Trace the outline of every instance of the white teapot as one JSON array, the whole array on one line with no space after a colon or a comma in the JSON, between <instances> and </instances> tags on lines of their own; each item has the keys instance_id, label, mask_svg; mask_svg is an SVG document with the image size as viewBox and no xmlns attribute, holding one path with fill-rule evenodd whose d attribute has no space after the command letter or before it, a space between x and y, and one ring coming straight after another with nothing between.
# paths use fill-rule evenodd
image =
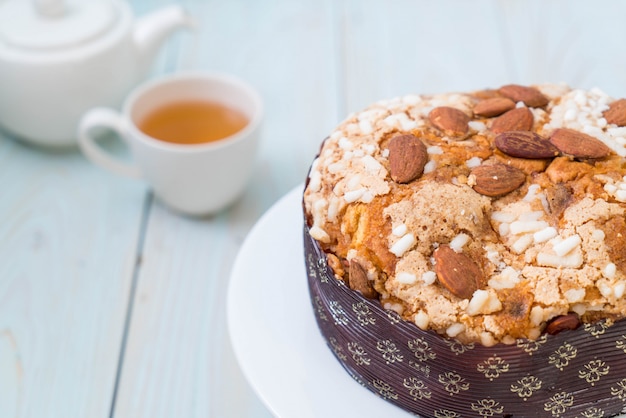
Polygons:
<instances>
[{"instance_id":1,"label":"white teapot","mask_svg":"<svg viewBox=\"0 0 626 418\"><path fill-rule=\"evenodd\" d=\"M24 140L41 145L60 146L76 144L78 122L85 111L96 106L118 107L127 93L140 81L148 75L153 61L164 40L176 29L193 26L192 20L180 6L172 5L135 20L130 6L124 0L1 0L0 5L0 127Z\"/></svg>"}]
</instances>

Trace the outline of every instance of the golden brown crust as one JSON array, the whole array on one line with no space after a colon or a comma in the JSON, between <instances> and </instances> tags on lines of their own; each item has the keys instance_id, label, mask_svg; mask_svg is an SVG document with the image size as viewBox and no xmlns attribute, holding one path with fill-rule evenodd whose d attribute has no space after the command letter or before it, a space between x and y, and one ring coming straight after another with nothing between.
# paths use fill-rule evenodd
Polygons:
<instances>
[{"instance_id":1,"label":"golden brown crust","mask_svg":"<svg viewBox=\"0 0 626 418\"><path fill-rule=\"evenodd\" d=\"M423 329L430 328L463 341L478 341L483 343L512 342L516 338L537 338L552 318L574 312L583 320L626 316L626 227L624 216L626 209L626 128L609 124L601 117L613 99L599 91L573 90L565 86L548 85L532 87L515 86L512 92L529 98L531 105L517 104L514 114L522 115L522 121L510 120L503 125L516 127L532 116L532 132L540 137L511 136L515 143L495 145L497 133L491 129L495 120L506 113L495 112L492 117L474 115L473 108L483 100L511 95L510 89L430 96L408 96L376 104L348 118L329 136L313 165L304 197L306 217L313 238L322 245L337 276L345 279L350 262L362 266L385 308L394 310ZM422 143L393 157L427 153L427 162L420 161L418 169L399 160L393 163L410 174L394 181L389 158L389 141L398 135L409 135ZM534 152L559 128L582 133L573 139L595 138L593 144L568 144L567 153L556 149L552 158L525 158L512 156ZM463 283L449 283L453 280L454 256L436 257L436 250L443 245L475 263L480 274L476 290L462 292ZM535 148L517 153L511 147L528 146ZM588 151L609 148L609 155ZM556 322L564 326L571 323L566 318Z\"/></svg>"}]
</instances>

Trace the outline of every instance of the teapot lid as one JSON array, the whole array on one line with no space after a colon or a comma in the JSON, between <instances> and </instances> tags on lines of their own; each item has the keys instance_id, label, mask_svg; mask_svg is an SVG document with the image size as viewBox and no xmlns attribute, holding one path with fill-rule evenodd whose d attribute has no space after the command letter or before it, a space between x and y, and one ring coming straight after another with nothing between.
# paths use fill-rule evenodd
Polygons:
<instances>
[{"instance_id":1,"label":"teapot lid","mask_svg":"<svg viewBox=\"0 0 626 418\"><path fill-rule=\"evenodd\" d=\"M90 41L106 32L113 26L117 18L117 11L110 0L5 0L0 2L0 42L18 48L41 50L48 50L74 46Z\"/></svg>"}]
</instances>

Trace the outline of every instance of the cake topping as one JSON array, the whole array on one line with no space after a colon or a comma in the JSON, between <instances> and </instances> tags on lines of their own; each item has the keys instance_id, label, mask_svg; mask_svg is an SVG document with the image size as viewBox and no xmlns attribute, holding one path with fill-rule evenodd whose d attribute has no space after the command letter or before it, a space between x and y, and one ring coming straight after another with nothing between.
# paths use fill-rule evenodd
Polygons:
<instances>
[{"instance_id":1,"label":"cake topping","mask_svg":"<svg viewBox=\"0 0 626 418\"><path fill-rule=\"evenodd\" d=\"M515 102L508 98L504 97L496 97L492 98L486 99L479 101L473 109L474 114L479 116L488 117L493 117L498 116L506 112L515 108L516 106Z\"/></svg>"},{"instance_id":2,"label":"cake topping","mask_svg":"<svg viewBox=\"0 0 626 418\"><path fill-rule=\"evenodd\" d=\"M612 152L604 143L593 137L584 133L572 129L562 128L554 131L550 137L550 141L562 152L570 155L576 158L583 159L597 159L606 157Z\"/></svg>"},{"instance_id":3,"label":"cake topping","mask_svg":"<svg viewBox=\"0 0 626 418\"><path fill-rule=\"evenodd\" d=\"M440 106L431 110L428 116L429 119L432 124L446 135L452 137L462 137L467 134L469 129L468 126L470 119L463 111L449 106Z\"/></svg>"},{"instance_id":4,"label":"cake topping","mask_svg":"<svg viewBox=\"0 0 626 418\"><path fill-rule=\"evenodd\" d=\"M558 155L559 151L552 143L535 132L521 131L509 131L497 135L495 139L495 146L501 151L510 156L529 159L544 158L551 158Z\"/></svg>"},{"instance_id":5,"label":"cake topping","mask_svg":"<svg viewBox=\"0 0 626 418\"><path fill-rule=\"evenodd\" d=\"M498 91L502 95L511 99L516 102L522 102L529 107L543 107L548 104L549 100L545 95L535 88L513 84L509 84L501 87Z\"/></svg>"},{"instance_id":6,"label":"cake topping","mask_svg":"<svg viewBox=\"0 0 626 418\"><path fill-rule=\"evenodd\" d=\"M538 338L552 319L574 312L582 323L626 316L626 169L626 129L616 115L623 105L598 89L578 90L562 85L527 87L515 85L482 92L401 97L377 103L349 117L330 135L312 166L304 198L310 235L344 267L335 271L350 287L368 295L424 329L428 328L466 342L512 343L518 338Z\"/></svg>"},{"instance_id":7,"label":"cake topping","mask_svg":"<svg viewBox=\"0 0 626 418\"><path fill-rule=\"evenodd\" d=\"M388 145L389 153L390 174L392 179L398 183L408 183L415 179L421 175L428 160L428 154L427 149L423 142L413 135L409 134L397 135L390 140Z\"/></svg>"},{"instance_id":8,"label":"cake topping","mask_svg":"<svg viewBox=\"0 0 626 418\"><path fill-rule=\"evenodd\" d=\"M562 315L555 318L549 322L546 328L546 331L548 334L555 335L565 330L571 330L575 329L579 327L581 323L578 315L574 313L569 313L571 314Z\"/></svg>"},{"instance_id":9,"label":"cake topping","mask_svg":"<svg viewBox=\"0 0 626 418\"><path fill-rule=\"evenodd\" d=\"M369 299L377 298L378 294L373 287L369 279L368 278L366 270L355 260L351 260L349 267L349 273L348 280L350 288L359 292L363 294L363 296Z\"/></svg>"},{"instance_id":10,"label":"cake topping","mask_svg":"<svg viewBox=\"0 0 626 418\"><path fill-rule=\"evenodd\" d=\"M416 240L414 235L410 233L404 235L398 240L390 247L389 251L398 257L400 257L410 249L415 244Z\"/></svg>"},{"instance_id":11,"label":"cake topping","mask_svg":"<svg viewBox=\"0 0 626 418\"><path fill-rule=\"evenodd\" d=\"M497 163L495 164L486 164L473 168L470 173L471 182L475 191L486 196L494 197L507 194L515 190L526 181L526 176L524 172L514 167L505 164Z\"/></svg>"},{"instance_id":12,"label":"cake topping","mask_svg":"<svg viewBox=\"0 0 626 418\"><path fill-rule=\"evenodd\" d=\"M491 127L491 131L497 134L508 131L529 131L533 128L534 118L533 114L527 107L520 107L508 111L495 119L492 123Z\"/></svg>"},{"instance_id":13,"label":"cake topping","mask_svg":"<svg viewBox=\"0 0 626 418\"><path fill-rule=\"evenodd\" d=\"M474 263L471 258L462 252L458 252L446 245L442 245L434 251L433 256L435 260L435 273L440 284L454 295L462 299L469 299L480 286L483 279L483 274L479 266Z\"/></svg>"},{"instance_id":14,"label":"cake topping","mask_svg":"<svg viewBox=\"0 0 626 418\"><path fill-rule=\"evenodd\" d=\"M606 111L602 112L608 124L614 124L621 127L626 126L626 99L620 99L611 103Z\"/></svg>"},{"instance_id":15,"label":"cake topping","mask_svg":"<svg viewBox=\"0 0 626 418\"><path fill-rule=\"evenodd\" d=\"M480 314L490 314L502 310L503 306L496 293L492 290L483 290L479 289L474 292L466 310L468 315L473 316Z\"/></svg>"}]
</instances>

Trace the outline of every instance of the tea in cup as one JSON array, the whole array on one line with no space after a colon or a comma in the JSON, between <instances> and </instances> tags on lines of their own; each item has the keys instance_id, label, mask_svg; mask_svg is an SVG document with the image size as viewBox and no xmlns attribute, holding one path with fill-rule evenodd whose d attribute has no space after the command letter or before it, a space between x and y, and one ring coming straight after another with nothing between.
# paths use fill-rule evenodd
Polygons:
<instances>
[{"instance_id":1,"label":"tea in cup","mask_svg":"<svg viewBox=\"0 0 626 418\"><path fill-rule=\"evenodd\" d=\"M166 76L137 87L126 99L121 112L108 108L94 108L84 115L79 126L79 145L86 157L94 163L117 174L145 179L153 189L157 198L176 211L192 215L212 214L231 204L243 191L250 178L255 159L263 110L261 100L257 92L245 82L231 75L194 72ZM104 150L95 139L93 132L99 126L116 131L129 147L133 163L124 162Z\"/></svg>"},{"instance_id":2,"label":"tea in cup","mask_svg":"<svg viewBox=\"0 0 626 418\"><path fill-rule=\"evenodd\" d=\"M154 138L168 142L182 144L199 144L217 141L230 136L241 130L250 122L243 112L218 102L199 100L182 100L164 105L147 114L139 124L139 129L144 133Z\"/></svg>"}]
</instances>

